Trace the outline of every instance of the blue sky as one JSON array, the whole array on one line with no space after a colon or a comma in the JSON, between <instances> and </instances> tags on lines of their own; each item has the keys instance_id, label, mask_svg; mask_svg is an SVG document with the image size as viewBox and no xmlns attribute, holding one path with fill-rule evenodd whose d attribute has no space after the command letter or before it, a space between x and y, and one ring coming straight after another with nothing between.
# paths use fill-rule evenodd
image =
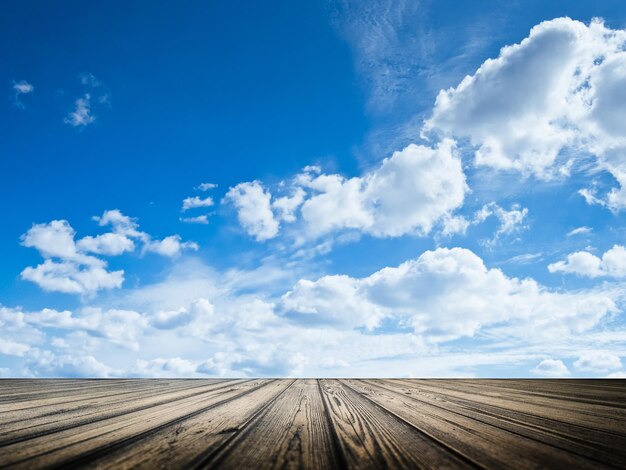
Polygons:
<instances>
[{"instance_id":1,"label":"blue sky","mask_svg":"<svg viewBox=\"0 0 626 470\"><path fill-rule=\"evenodd\" d=\"M0 8L1 159L0 187L4 218L0 235L0 374L4 376L505 376L622 377L626 358L624 213L626 197L626 6L620 1L576 2L372 2L362 2L186 3L159 7L147 2L127 2L123 8L79 2L5 2Z\"/></svg>"}]
</instances>

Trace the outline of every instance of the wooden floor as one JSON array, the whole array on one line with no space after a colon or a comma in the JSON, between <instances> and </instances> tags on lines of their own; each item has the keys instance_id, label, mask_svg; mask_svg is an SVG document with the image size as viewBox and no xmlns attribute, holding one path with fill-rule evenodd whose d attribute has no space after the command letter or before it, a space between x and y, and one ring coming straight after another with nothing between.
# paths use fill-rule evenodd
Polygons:
<instances>
[{"instance_id":1,"label":"wooden floor","mask_svg":"<svg viewBox=\"0 0 626 470\"><path fill-rule=\"evenodd\" d=\"M106 468L186 468L209 467L232 468L495 468L626 468L626 380L202 380L67 380L0 380L0 467L5 468L95 467Z\"/></svg>"}]
</instances>

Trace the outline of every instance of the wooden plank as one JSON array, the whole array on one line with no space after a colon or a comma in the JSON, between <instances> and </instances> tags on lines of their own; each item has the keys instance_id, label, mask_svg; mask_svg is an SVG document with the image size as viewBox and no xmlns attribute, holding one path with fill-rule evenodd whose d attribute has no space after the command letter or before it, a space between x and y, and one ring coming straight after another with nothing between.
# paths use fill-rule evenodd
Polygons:
<instances>
[{"instance_id":1,"label":"wooden plank","mask_svg":"<svg viewBox=\"0 0 626 470\"><path fill-rule=\"evenodd\" d=\"M510 430L558 447L563 447L575 453L582 453L587 456L607 448L618 457L626 460L626 438L623 434L625 420L618 420L613 433L591 428L585 423L575 424L559 419L550 408L538 408L532 405L532 401L529 397L526 410L521 403L509 404L505 395L492 398L484 394L464 392L464 395L448 393L445 386L436 388L436 392L413 382L391 381L396 385L405 384L404 393L411 395L416 399L438 404L448 409L453 409L458 413L500 426ZM587 450L591 454L584 454Z\"/></svg>"},{"instance_id":2,"label":"wooden plank","mask_svg":"<svg viewBox=\"0 0 626 470\"><path fill-rule=\"evenodd\" d=\"M229 402L240 396L265 385L268 382L262 379L234 385L227 390L208 391L200 396L194 396L103 420L77 426L69 429L0 447L0 462L7 466L16 465L27 466L31 468L42 468L61 464L95 452L125 443L149 434L159 428L169 426L219 405Z\"/></svg>"},{"instance_id":3,"label":"wooden plank","mask_svg":"<svg viewBox=\"0 0 626 470\"><path fill-rule=\"evenodd\" d=\"M216 391L231 387L245 381L237 380L215 382L211 381L197 383L193 385L182 384L178 387L168 387L165 391L155 390L142 390L129 393L112 393L96 399L89 399L86 403L81 401L56 405L18 410L19 414L12 420L6 420L0 429L0 445L5 445L67 429L112 418L133 412L138 412L154 406L174 403L179 400L205 394L210 391Z\"/></svg>"},{"instance_id":4,"label":"wooden plank","mask_svg":"<svg viewBox=\"0 0 626 470\"><path fill-rule=\"evenodd\" d=\"M453 381L448 381L445 385L432 383L424 380L415 382L404 380L399 381L421 393L427 392L434 397L458 398L497 406L503 409L526 414L537 417L547 417L551 420L576 426L581 429L587 428L596 432L603 432L611 434L625 434L624 424L626 416L620 408L603 405L574 402L568 399L549 398L521 392L500 389L495 390L487 384L482 387L477 384L467 385L458 384Z\"/></svg>"},{"instance_id":5,"label":"wooden plank","mask_svg":"<svg viewBox=\"0 0 626 470\"><path fill-rule=\"evenodd\" d=\"M246 427L269 404L278 397L293 384L295 380L275 380L266 382L264 386L252 389L247 394L241 394L228 402L146 435L141 439L130 441L114 449L108 449L104 452L77 459L71 462L66 462L66 467L80 467L88 462L94 467L122 469L139 468L151 469L156 468L191 468L205 466L224 444Z\"/></svg>"},{"instance_id":6,"label":"wooden plank","mask_svg":"<svg viewBox=\"0 0 626 470\"><path fill-rule=\"evenodd\" d=\"M309 468L313 469L336 468L343 466L343 458L333 439L317 381L309 379L298 381L237 434L210 459L202 464L210 468L244 468L267 469L275 468L288 469Z\"/></svg>"},{"instance_id":7,"label":"wooden plank","mask_svg":"<svg viewBox=\"0 0 626 470\"><path fill-rule=\"evenodd\" d=\"M384 410L368 399L338 381L324 380L320 382L325 404L330 417L335 436L338 441L348 468L433 468L437 469L448 468L455 469L476 468L471 461L404 421Z\"/></svg>"},{"instance_id":8,"label":"wooden plank","mask_svg":"<svg viewBox=\"0 0 626 470\"><path fill-rule=\"evenodd\" d=\"M177 379L166 380L146 379L31 379L2 379L1 386L0 402L2 402L7 398L13 402L17 402L21 400L31 400L38 397L49 398L56 396L68 397L77 394L82 394L86 393L90 390L105 390L113 388L118 388L121 384L128 388L133 386L138 387L144 387L151 382L153 386L164 386L175 383ZM8 384L6 380L12 380Z\"/></svg>"},{"instance_id":9,"label":"wooden plank","mask_svg":"<svg viewBox=\"0 0 626 470\"><path fill-rule=\"evenodd\" d=\"M602 460L592 460L559 448L547 446L542 442L506 429L500 426L462 414L455 407L443 406L442 402L424 400L416 398L412 395L407 395L403 389L387 382L374 380L362 381L346 380L347 384L393 413L409 422L424 432L455 450L480 466L491 468L501 468L509 466L511 462L515 462L515 468L528 469L536 468L538 460L551 469L575 465L579 468L603 468Z\"/></svg>"},{"instance_id":10,"label":"wooden plank","mask_svg":"<svg viewBox=\"0 0 626 470\"><path fill-rule=\"evenodd\" d=\"M533 401L540 402L546 400L556 400L555 405L597 405L600 412L608 407L613 409L618 408L622 416L626 416L626 403L624 403L624 388L603 386L593 386L594 381L578 380L574 381L562 379L530 379L511 381L486 379L470 381L459 380L433 381L430 385L445 389L478 390L482 393L504 394L510 397L521 397L526 401Z\"/></svg>"},{"instance_id":11,"label":"wooden plank","mask_svg":"<svg viewBox=\"0 0 626 470\"><path fill-rule=\"evenodd\" d=\"M108 400L129 398L142 395L167 393L172 391L210 385L221 382L214 380L207 380L192 383L182 382L175 382L163 384L157 383L145 383L140 386L136 384L123 382L103 390L94 390L89 388L81 392L81 390L70 391L65 395L58 395L54 394L23 400L8 401L0 406L0 424L6 423L19 412L20 418L24 418L32 416L41 416L50 412L56 407L65 407L70 408L88 406L104 399Z\"/></svg>"}]
</instances>

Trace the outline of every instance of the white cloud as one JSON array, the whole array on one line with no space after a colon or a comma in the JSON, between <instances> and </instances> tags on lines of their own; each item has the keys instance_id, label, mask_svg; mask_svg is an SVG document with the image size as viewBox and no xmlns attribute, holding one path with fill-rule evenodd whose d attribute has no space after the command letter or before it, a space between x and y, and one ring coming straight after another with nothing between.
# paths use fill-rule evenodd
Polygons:
<instances>
[{"instance_id":1,"label":"white cloud","mask_svg":"<svg viewBox=\"0 0 626 470\"><path fill-rule=\"evenodd\" d=\"M77 98L74 103L74 108L64 119L64 123L76 127L85 127L95 122L96 118L95 111L99 111L103 108L111 106L110 93L106 88L104 84L91 73L82 73L78 78L83 89L86 90L81 97Z\"/></svg>"},{"instance_id":2,"label":"white cloud","mask_svg":"<svg viewBox=\"0 0 626 470\"><path fill-rule=\"evenodd\" d=\"M77 251L74 240L75 232L66 220L54 220L46 224L34 224L21 238L23 246L35 248L45 257L55 257L73 260L81 258Z\"/></svg>"},{"instance_id":3,"label":"white cloud","mask_svg":"<svg viewBox=\"0 0 626 470\"><path fill-rule=\"evenodd\" d=\"M206 191L217 188L218 186L217 184L211 183L201 183L198 187L198 189L202 191Z\"/></svg>"},{"instance_id":4,"label":"white cloud","mask_svg":"<svg viewBox=\"0 0 626 470\"><path fill-rule=\"evenodd\" d=\"M372 302L361 292L359 280L343 275L325 276L315 281L301 280L291 290L282 297L282 308L288 312L294 312L305 322L309 316L313 322L322 323L338 324L350 328L363 326L371 330L379 325L382 319L389 314L387 309Z\"/></svg>"},{"instance_id":5,"label":"white cloud","mask_svg":"<svg viewBox=\"0 0 626 470\"><path fill-rule=\"evenodd\" d=\"M60 292L74 294L91 294L103 289L120 288L124 280L124 271L107 271L105 262L94 258L94 261L87 264L82 264L69 261L56 262L47 258L43 263L33 267L26 267L21 274L22 279L36 283L43 289L47 291Z\"/></svg>"},{"instance_id":6,"label":"white cloud","mask_svg":"<svg viewBox=\"0 0 626 470\"><path fill-rule=\"evenodd\" d=\"M25 108L24 104L20 98L22 95L26 95L34 92L34 86L25 80L22 80L18 82L13 82L14 100L14 105L19 108Z\"/></svg>"},{"instance_id":7,"label":"white cloud","mask_svg":"<svg viewBox=\"0 0 626 470\"><path fill-rule=\"evenodd\" d=\"M254 181L239 184L234 187L230 188L224 199L225 202L233 204L236 207L239 221L242 226L250 236L254 236L257 241L264 241L273 238L278 234L279 228L279 223L275 218L270 205L271 196L270 192L265 190L259 181Z\"/></svg>"},{"instance_id":8,"label":"white cloud","mask_svg":"<svg viewBox=\"0 0 626 470\"><path fill-rule=\"evenodd\" d=\"M583 188L578 191L578 194L582 196L585 200L588 205L593 205L606 206L607 202L597 197L595 188Z\"/></svg>"},{"instance_id":9,"label":"white cloud","mask_svg":"<svg viewBox=\"0 0 626 470\"><path fill-rule=\"evenodd\" d=\"M593 278L603 276L618 278L622 278L626 277L626 249L620 245L614 245L611 249L607 250L600 258L586 251L575 252L568 255L564 261L560 261L553 263L548 266L548 270L553 273L560 272Z\"/></svg>"},{"instance_id":10,"label":"white cloud","mask_svg":"<svg viewBox=\"0 0 626 470\"><path fill-rule=\"evenodd\" d=\"M608 375L607 378L622 379L626 379L626 372L618 371L620 372L615 372Z\"/></svg>"},{"instance_id":11,"label":"white cloud","mask_svg":"<svg viewBox=\"0 0 626 470\"><path fill-rule=\"evenodd\" d=\"M272 208L278 212L277 217L286 222L292 222L296 221L296 210L301 206L304 201L306 193L302 188L296 187L291 196L287 196L276 198L272 203Z\"/></svg>"},{"instance_id":12,"label":"white cloud","mask_svg":"<svg viewBox=\"0 0 626 470\"><path fill-rule=\"evenodd\" d=\"M441 233L444 236L450 236L458 234L463 235L466 233L467 229L472 223L463 216L449 216L443 218L443 227Z\"/></svg>"},{"instance_id":13,"label":"white cloud","mask_svg":"<svg viewBox=\"0 0 626 470\"><path fill-rule=\"evenodd\" d=\"M454 142L445 140L435 148L411 145L384 160L379 167L359 178L344 179L338 175L320 175L314 178L302 179L304 186L317 192L304 202L301 212L310 232L320 234L339 229L356 229L378 237L399 236L407 234L427 235L434 225L462 205L467 188L459 157L455 153Z\"/></svg>"},{"instance_id":14,"label":"white cloud","mask_svg":"<svg viewBox=\"0 0 626 470\"><path fill-rule=\"evenodd\" d=\"M569 237L577 235L585 235L589 234L594 230L590 227L584 226L573 229L565 235Z\"/></svg>"},{"instance_id":15,"label":"white cloud","mask_svg":"<svg viewBox=\"0 0 626 470\"><path fill-rule=\"evenodd\" d=\"M24 321L32 326L62 330L83 332L95 338L105 338L113 343L121 345L128 349L135 350L139 348L138 339L149 325L149 321L143 314L130 310L111 309L105 310L95 307L85 307L77 314L70 311L59 311L51 309L44 309L39 312L29 312L24 315Z\"/></svg>"},{"instance_id":16,"label":"white cloud","mask_svg":"<svg viewBox=\"0 0 626 470\"><path fill-rule=\"evenodd\" d=\"M464 216L445 216L443 220L441 235L448 236L459 234L464 235L469 227L484 223L489 217L494 216L499 220L499 225L492 239L485 242L488 245L494 245L501 237L517 233L527 228L524 223L528 214L528 208L522 208L518 203L512 204L511 209L507 211L493 201L483 205L480 209L476 211L473 218L469 220Z\"/></svg>"},{"instance_id":17,"label":"white cloud","mask_svg":"<svg viewBox=\"0 0 626 470\"><path fill-rule=\"evenodd\" d=\"M295 228L296 238L312 239L337 231L357 231L379 237L394 237L409 234L424 236L431 232L434 225L441 222L450 224L452 212L463 204L465 194L468 190L460 159L455 150L454 142L447 139L434 148L411 145L383 160L378 167L360 177L345 178L339 174L321 174L318 168L307 168L287 184L289 195L275 199L271 204L272 195L269 191L265 191L259 182L243 183L230 190L225 199L237 206L240 224L259 241L275 237L279 231L279 221L293 222L300 220L301 224Z\"/></svg>"},{"instance_id":18,"label":"white cloud","mask_svg":"<svg viewBox=\"0 0 626 470\"><path fill-rule=\"evenodd\" d=\"M134 251L135 247L134 242L126 236L118 233L106 233L94 237L90 236L87 236L77 241L76 248L84 252L87 252L112 256L119 255L128 252Z\"/></svg>"},{"instance_id":19,"label":"white cloud","mask_svg":"<svg viewBox=\"0 0 626 470\"><path fill-rule=\"evenodd\" d=\"M182 242L180 235L172 235L160 240L151 240L145 243L143 250L143 252L152 252L164 256L172 257L180 255L182 251L187 249L194 250L198 250L199 246L194 242Z\"/></svg>"},{"instance_id":20,"label":"white cloud","mask_svg":"<svg viewBox=\"0 0 626 470\"><path fill-rule=\"evenodd\" d=\"M91 355L57 355L47 352L32 359L28 362L27 369L29 373L36 377L85 377L104 378L117 375L115 371L101 362Z\"/></svg>"},{"instance_id":21,"label":"white cloud","mask_svg":"<svg viewBox=\"0 0 626 470\"><path fill-rule=\"evenodd\" d=\"M184 217L179 219L181 222L191 224L198 224L205 225L209 224L208 217L209 216L205 214L193 217Z\"/></svg>"},{"instance_id":22,"label":"white cloud","mask_svg":"<svg viewBox=\"0 0 626 470\"><path fill-rule=\"evenodd\" d=\"M346 179L339 175L327 175L323 174L309 180L304 180L304 174L300 181L309 189L315 192L302 206L301 211L302 218L307 226L306 233L315 237L335 230L350 229L364 230L374 224L373 216L365 205L363 191L364 187L363 180L357 177Z\"/></svg>"},{"instance_id":23,"label":"white cloud","mask_svg":"<svg viewBox=\"0 0 626 470\"><path fill-rule=\"evenodd\" d=\"M510 210L507 211L494 202L492 202L485 205L475 213L472 223L477 224L483 222L492 215L496 217L500 223L494 235L494 239L489 242L493 245L500 237L518 232L526 228L523 223L528 213L528 208L523 208L518 204L513 204Z\"/></svg>"},{"instance_id":24,"label":"white cloud","mask_svg":"<svg viewBox=\"0 0 626 470\"><path fill-rule=\"evenodd\" d=\"M533 369L531 370L534 374L549 377L564 377L570 375L569 371L565 364L560 360L548 359L544 359Z\"/></svg>"},{"instance_id":25,"label":"white cloud","mask_svg":"<svg viewBox=\"0 0 626 470\"><path fill-rule=\"evenodd\" d=\"M104 352L107 342L122 348L127 355L129 351L139 351L141 342L150 326L150 316L130 310L124 310L112 308L84 307L76 312L67 310L61 311L46 308L39 311L25 311L20 308L10 309L0 307L0 323L5 337L0 343L0 349L3 353L26 357L31 359L40 357L46 351L41 348L48 339L51 349L72 350L76 353L82 351L97 354Z\"/></svg>"},{"instance_id":26,"label":"white cloud","mask_svg":"<svg viewBox=\"0 0 626 470\"><path fill-rule=\"evenodd\" d=\"M193 208L210 207L214 205L214 201L211 197L207 197L203 199L197 196L192 197L186 197L183 201L182 211L186 211Z\"/></svg>"},{"instance_id":27,"label":"white cloud","mask_svg":"<svg viewBox=\"0 0 626 470\"><path fill-rule=\"evenodd\" d=\"M464 336L472 336L481 329L504 322L518 322L522 324L516 334L545 336L584 331L594 326L606 315L617 311L612 294L603 292L558 293L550 291L531 279L509 278L499 269L487 269L480 258L469 250L458 248L449 249L441 248L423 253L419 258L407 261L397 267L385 268L365 278L356 279L345 276L325 276L315 281L301 281L282 298L282 308L293 316L307 322L331 322L356 327L376 328L383 318L392 318L411 326L417 334L424 334L434 341L448 340Z\"/></svg>"},{"instance_id":28,"label":"white cloud","mask_svg":"<svg viewBox=\"0 0 626 470\"><path fill-rule=\"evenodd\" d=\"M504 262L509 264L522 265L530 264L542 260L542 253L525 253L523 254L517 255L510 258Z\"/></svg>"},{"instance_id":29,"label":"white cloud","mask_svg":"<svg viewBox=\"0 0 626 470\"><path fill-rule=\"evenodd\" d=\"M513 205L512 209L508 211L503 210L500 208L496 208L496 215L500 221L500 225L496 233L496 236L507 235L523 229L522 224L528 213L528 209L522 208L518 205Z\"/></svg>"},{"instance_id":30,"label":"white cloud","mask_svg":"<svg viewBox=\"0 0 626 470\"><path fill-rule=\"evenodd\" d=\"M43 290L77 294L93 294L102 289L120 288L124 280L124 270L108 271L106 262L92 254L112 256L135 250L134 239L143 243L143 252L154 252L164 256L176 256L186 249L198 250L198 245L192 242L182 242L180 235L173 235L160 240L153 240L149 234L138 230L138 226L135 220L123 214L118 210L105 211L101 217L93 217L102 226L111 226L114 231L96 236L87 236L75 242L75 232L68 222L63 220L55 220L45 224L34 224L21 238L23 246L35 248L44 258L44 262L35 267L26 267L21 274L22 279L37 283Z\"/></svg>"},{"instance_id":31,"label":"white cloud","mask_svg":"<svg viewBox=\"0 0 626 470\"><path fill-rule=\"evenodd\" d=\"M26 353L31 349L29 345L17 342L7 340L0 338L0 354L15 356L22 356Z\"/></svg>"},{"instance_id":32,"label":"white cloud","mask_svg":"<svg viewBox=\"0 0 626 470\"><path fill-rule=\"evenodd\" d=\"M572 158L584 158L590 153L596 156L598 167L609 171L621 185L626 182L626 162L623 158L625 148L626 95L623 91L626 78L626 30L610 30L597 20L588 25L566 18L560 18L534 26L528 37L518 44L502 48L499 57L485 61L473 75L466 77L457 87L440 91L431 117L425 123L423 132L459 137L468 137L475 149L475 164L505 170L515 170L545 178L568 173ZM626 204L625 192L615 189L607 196L607 205L617 210ZM588 191L582 193L591 203L599 200Z\"/></svg>"},{"instance_id":33,"label":"white cloud","mask_svg":"<svg viewBox=\"0 0 626 470\"><path fill-rule=\"evenodd\" d=\"M151 252L170 257L177 256L184 250L188 249L192 250L196 250L200 247L194 242L182 242L180 235L172 235L160 240L155 240L147 233L139 230L139 225L135 219L125 215L118 210L106 210L101 217L95 216L94 219L98 222L100 226L111 226L114 234L139 240L143 243L142 253Z\"/></svg>"},{"instance_id":34,"label":"white cloud","mask_svg":"<svg viewBox=\"0 0 626 470\"><path fill-rule=\"evenodd\" d=\"M102 216L94 216L93 219L101 226L105 226L109 225L113 227L113 232L119 234L134 238L139 238L144 242L148 235L138 230L138 224L136 219L125 215L118 209L104 211Z\"/></svg>"},{"instance_id":35,"label":"white cloud","mask_svg":"<svg viewBox=\"0 0 626 470\"><path fill-rule=\"evenodd\" d=\"M158 377L162 378L171 377L188 377L201 376L197 372L199 364L194 361L187 360L178 357L172 358L157 358L149 360L138 360L133 371L133 375L148 377Z\"/></svg>"},{"instance_id":36,"label":"white cloud","mask_svg":"<svg viewBox=\"0 0 626 470\"><path fill-rule=\"evenodd\" d=\"M580 355L579 359L573 364L578 370L599 373L606 372L622 368L622 364L619 356L605 351L587 351Z\"/></svg>"},{"instance_id":37,"label":"white cloud","mask_svg":"<svg viewBox=\"0 0 626 470\"><path fill-rule=\"evenodd\" d=\"M79 77L79 79L82 85L86 85L92 88L96 88L101 86L104 84L96 78L92 73L86 72L87 73L82 73Z\"/></svg>"},{"instance_id":38,"label":"white cloud","mask_svg":"<svg viewBox=\"0 0 626 470\"><path fill-rule=\"evenodd\" d=\"M35 90L34 89L33 85L24 80L17 82L14 83L13 86L14 91L19 94L27 94L31 93Z\"/></svg>"},{"instance_id":39,"label":"white cloud","mask_svg":"<svg viewBox=\"0 0 626 470\"><path fill-rule=\"evenodd\" d=\"M89 93L85 93L82 98L78 98L75 102L75 107L74 111L70 112L64 120L65 123L74 127L87 126L95 121L95 117L92 113L91 106L91 96Z\"/></svg>"},{"instance_id":40,"label":"white cloud","mask_svg":"<svg viewBox=\"0 0 626 470\"><path fill-rule=\"evenodd\" d=\"M55 220L47 224L34 224L28 232L21 237L23 246L36 248L45 259L43 263L35 267L26 267L21 274L21 278L35 283L45 290L77 294L90 294L102 289L107 289L120 287L124 278L124 272L120 270L111 272L106 269L106 262L93 256L87 255L80 251L74 240L75 232L68 222L63 220ZM54 257L61 261L53 261Z\"/></svg>"},{"instance_id":41,"label":"white cloud","mask_svg":"<svg viewBox=\"0 0 626 470\"><path fill-rule=\"evenodd\" d=\"M164 281L105 296L106 305L82 307L75 311L44 310L31 312L0 307L0 324L4 341L24 345L11 360L9 375L164 376L346 376L468 376L479 365L502 364L517 370L550 354L574 358L583 351L600 349L617 355L625 334L603 329L622 294L620 289L600 288L575 292L556 292L541 286L531 279L509 278L499 270L486 268L481 260L467 249L437 249L393 268L384 268L362 279L345 276L324 276L314 281L294 280L293 266L276 266L285 273L272 275L271 270L217 272L188 259L188 270L174 270ZM463 336L480 338L480 342L446 343ZM292 283L294 287L280 298L284 282Z\"/></svg>"}]
</instances>

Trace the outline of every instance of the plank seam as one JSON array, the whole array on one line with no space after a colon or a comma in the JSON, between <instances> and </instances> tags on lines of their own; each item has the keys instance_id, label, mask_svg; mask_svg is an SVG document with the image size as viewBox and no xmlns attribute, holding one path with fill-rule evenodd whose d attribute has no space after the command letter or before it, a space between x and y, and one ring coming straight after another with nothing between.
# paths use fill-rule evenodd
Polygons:
<instances>
[{"instance_id":1,"label":"plank seam","mask_svg":"<svg viewBox=\"0 0 626 470\"><path fill-rule=\"evenodd\" d=\"M218 446L207 453L196 458L188 467L191 469L206 468L212 466L219 466L219 462L228 456L240 439L250 431L258 421L278 399L281 396L296 382L295 378L288 386L277 394L256 410L248 420L238 427L238 430L236 431Z\"/></svg>"},{"instance_id":2,"label":"plank seam","mask_svg":"<svg viewBox=\"0 0 626 470\"><path fill-rule=\"evenodd\" d=\"M355 389L346 383L345 379L339 381L355 393L359 395L380 409L389 414L402 423L407 425L419 433L425 436L439 446L457 457L466 463L477 468L487 469L457 449L426 432L389 409L365 395L365 394Z\"/></svg>"},{"instance_id":3,"label":"plank seam","mask_svg":"<svg viewBox=\"0 0 626 470\"><path fill-rule=\"evenodd\" d=\"M85 464L90 463L100 455L107 453L115 449L134 443L143 439L170 426L174 425L212 409L221 406L241 397L251 393L275 381L275 379L247 390L235 396L212 404L208 406L169 421L158 426L126 438L109 443L63 462L51 466L50 468L83 468ZM14 463L17 464L22 463L57 451L68 446L64 446L35 456L31 456ZM68 445L76 444L74 442Z\"/></svg>"}]
</instances>

